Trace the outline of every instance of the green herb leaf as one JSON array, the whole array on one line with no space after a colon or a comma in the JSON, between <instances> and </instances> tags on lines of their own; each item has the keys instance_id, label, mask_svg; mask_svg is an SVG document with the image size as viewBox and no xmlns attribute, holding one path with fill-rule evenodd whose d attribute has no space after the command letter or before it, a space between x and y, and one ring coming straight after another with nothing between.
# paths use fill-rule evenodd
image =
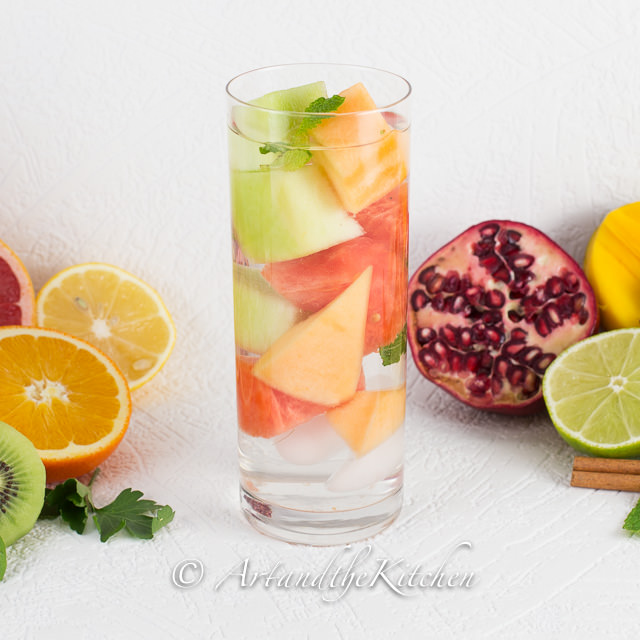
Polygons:
<instances>
[{"instance_id":1,"label":"green herb leaf","mask_svg":"<svg viewBox=\"0 0 640 640\"><path fill-rule=\"evenodd\" d=\"M142 500L143 493L129 488L122 491L113 502L101 508L95 509L94 521L99 532L101 541L105 542L124 527L132 536L144 539L149 539L153 537L154 529L153 521L158 517L157 512L162 510L161 517L162 521L156 530L168 522L168 514L165 508L151 500Z\"/></svg>"},{"instance_id":2,"label":"green herb leaf","mask_svg":"<svg viewBox=\"0 0 640 640\"><path fill-rule=\"evenodd\" d=\"M59 516L69 524L70 528L81 535L85 529L91 503L91 488L76 479L69 479L53 488L45 490L45 496L43 508L39 518L54 518Z\"/></svg>"},{"instance_id":3,"label":"green herb leaf","mask_svg":"<svg viewBox=\"0 0 640 640\"><path fill-rule=\"evenodd\" d=\"M403 354L406 353L406 348L407 326L405 324L402 330L397 335L393 342L388 345L381 347L379 351L382 359L383 366L387 366L399 362Z\"/></svg>"},{"instance_id":4,"label":"green herb leaf","mask_svg":"<svg viewBox=\"0 0 640 640\"><path fill-rule=\"evenodd\" d=\"M630 512L627 516L623 525L623 529L627 530L634 534L640 533L640 499L635 506Z\"/></svg>"},{"instance_id":5,"label":"green herb leaf","mask_svg":"<svg viewBox=\"0 0 640 640\"><path fill-rule=\"evenodd\" d=\"M302 122L287 133L287 143L266 143L259 148L259 152L263 155L273 153L277 156L267 167L272 170L281 168L288 171L294 171L308 163L312 156L311 152L305 148L309 143L308 132L319 124L322 120L331 116L326 114L336 110L345 100L344 96L335 95L330 98L321 97L315 100L306 108L304 112L323 114L302 118Z\"/></svg>"},{"instance_id":6,"label":"green herb leaf","mask_svg":"<svg viewBox=\"0 0 640 640\"><path fill-rule=\"evenodd\" d=\"M6 552L6 547L2 538L0 536L0 581L2 580L5 574L6 569L7 565Z\"/></svg>"},{"instance_id":7,"label":"green herb leaf","mask_svg":"<svg viewBox=\"0 0 640 640\"><path fill-rule=\"evenodd\" d=\"M175 515L175 511L168 505L165 505L159 508L152 523L152 533L154 534L160 529L170 523L173 519Z\"/></svg>"}]
</instances>

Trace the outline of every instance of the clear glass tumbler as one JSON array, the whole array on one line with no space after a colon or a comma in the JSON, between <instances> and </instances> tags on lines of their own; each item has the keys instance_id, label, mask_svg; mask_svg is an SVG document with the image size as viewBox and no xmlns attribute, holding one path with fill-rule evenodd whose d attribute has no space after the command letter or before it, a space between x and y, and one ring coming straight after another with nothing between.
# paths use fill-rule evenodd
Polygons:
<instances>
[{"instance_id":1,"label":"clear glass tumbler","mask_svg":"<svg viewBox=\"0 0 640 640\"><path fill-rule=\"evenodd\" d=\"M392 523L402 505L403 431L405 404L409 137L409 83L397 74L364 67L327 64L295 64L260 69L237 76L227 84L233 249L233 280L241 501L246 518L261 532L289 542L319 545L342 544L369 537Z\"/></svg>"}]
</instances>

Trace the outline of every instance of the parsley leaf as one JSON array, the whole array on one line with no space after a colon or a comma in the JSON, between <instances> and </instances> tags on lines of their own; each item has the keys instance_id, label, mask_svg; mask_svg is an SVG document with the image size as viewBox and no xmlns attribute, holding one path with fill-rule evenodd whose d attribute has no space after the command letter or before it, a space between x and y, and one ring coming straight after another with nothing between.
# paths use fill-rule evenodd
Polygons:
<instances>
[{"instance_id":1,"label":"parsley leaf","mask_svg":"<svg viewBox=\"0 0 640 640\"><path fill-rule=\"evenodd\" d=\"M393 342L387 345L383 346L379 349L380 355L382 359L383 366L387 366L399 362L401 358L402 354L406 353L407 326L405 324L402 330L397 335Z\"/></svg>"},{"instance_id":2,"label":"parsley leaf","mask_svg":"<svg viewBox=\"0 0 640 640\"><path fill-rule=\"evenodd\" d=\"M0 582L3 578L6 570L7 565L6 554L6 548L3 540L0 536Z\"/></svg>"},{"instance_id":3,"label":"parsley leaf","mask_svg":"<svg viewBox=\"0 0 640 640\"><path fill-rule=\"evenodd\" d=\"M101 508L95 509L94 521L99 532L101 541L105 542L117 532L124 528L133 536L144 539L151 539L155 531L167 524L173 519L174 513L170 507L159 505L151 500L142 500L143 493L139 491L134 491L129 488L122 491L113 502ZM157 511L162 511L160 521L156 516ZM154 530L154 518L157 522ZM147 515L151 512L155 515Z\"/></svg>"},{"instance_id":4,"label":"parsley leaf","mask_svg":"<svg viewBox=\"0 0 640 640\"><path fill-rule=\"evenodd\" d=\"M635 506L627 516L623 525L623 529L627 530L634 534L640 533L640 499Z\"/></svg>"},{"instance_id":5,"label":"parsley leaf","mask_svg":"<svg viewBox=\"0 0 640 640\"><path fill-rule=\"evenodd\" d=\"M169 505L159 505L151 500L142 500L143 493L129 488L122 491L113 502L101 508L94 507L91 486L98 473L97 469L87 486L76 479L69 479L51 489L46 488L44 505L39 518L52 518L61 517L75 531L80 534L84 533L89 514L93 513L93 518L100 535L102 543L124 528L135 537L149 539L161 528L173 520L175 513Z\"/></svg>"},{"instance_id":6,"label":"parsley leaf","mask_svg":"<svg viewBox=\"0 0 640 640\"><path fill-rule=\"evenodd\" d=\"M310 159L312 155L308 149L300 148L309 145L308 132L319 124L324 119L331 117L328 113L337 110L345 100L344 96L335 95L330 98L321 97L315 100L306 108L304 112L320 114L316 116L306 117L294 128L287 134L287 143L266 143L258 149L262 155L273 153L277 155L272 163L267 166L270 168L281 168L288 171L297 170L306 164Z\"/></svg>"}]
</instances>

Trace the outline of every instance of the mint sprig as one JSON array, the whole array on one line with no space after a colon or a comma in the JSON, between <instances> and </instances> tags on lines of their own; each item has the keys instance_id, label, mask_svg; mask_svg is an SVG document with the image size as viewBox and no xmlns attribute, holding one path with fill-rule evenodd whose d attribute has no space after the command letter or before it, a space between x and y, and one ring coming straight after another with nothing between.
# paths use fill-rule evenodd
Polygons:
<instances>
[{"instance_id":1,"label":"mint sprig","mask_svg":"<svg viewBox=\"0 0 640 640\"><path fill-rule=\"evenodd\" d=\"M634 534L640 533L640 499L635 507L630 511L625 520L622 528Z\"/></svg>"},{"instance_id":2,"label":"mint sprig","mask_svg":"<svg viewBox=\"0 0 640 640\"><path fill-rule=\"evenodd\" d=\"M387 345L380 347L379 352L382 359L383 366L387 366L399 362L403 354L406 353L406 348L407 326L405 324L402 330L397 335L393 342Z\"/></svg>"},{"instance_id":3,"label":"mint sprig","mask_svg":"<svg viewBox=\"0 0 640 640\"><path fill-rule=\"evenodd\" d=\"M84 533L89 516L91 513L101 540L105 542L123 528L136 538L151 539L158 530L173 520L175 513L169 505L160 505L151 500L142 499L144 493L128 488L122 491L113 502L99 508L95 506L92 495L91 486L97 475L97 470L87 486L76 479L69 479L52 489L46 489L44 505L39 518L53 518L60 517L75 531L80 534Z\"/></svg>"},{"instance_id":4,"label":"mint sprig","mask_svg":"<svg viewBox=\"0 0 640 640\"><path fill-rule=\"evenodd\" d=\"M305 109L306 113L319 114L313 116L302 118L301 122L288 133L286 143L267 143L259 148L260 153L264 155L271 153L276 155L274 161L267 166L271 169L281 168L288 171L296 170L308 163L313 154L307 149L303 148L309 144L309 131L319 125L324 119L332 117L329 113L337 110L345 100L344 96L334 95L329 98L321 97L315 100Z\"/></svg>"}]
</instances>

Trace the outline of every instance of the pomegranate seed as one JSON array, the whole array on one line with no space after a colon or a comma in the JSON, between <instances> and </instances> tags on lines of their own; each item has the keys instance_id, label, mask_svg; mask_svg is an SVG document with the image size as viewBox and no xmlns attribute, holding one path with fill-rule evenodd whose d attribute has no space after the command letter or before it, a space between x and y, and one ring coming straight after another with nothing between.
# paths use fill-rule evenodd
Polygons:
<instances>
[{"instance_id":1,"label":"pomegranate seed","mask_svg":"<svg viewBox=\"0 0 640 640\"><path fill-rule=\"evenodd\" d=\"M481 240L473 245L473 254L480 259L483 259L491 255L495 255L493 251L494 243L492 239L487 238Z\"/></svg>"},{"instance_id":2,"label":"pomegranate seed","mask_svg":"<svg viewBox=\"0 0 640 640\"><path fill-rule=\"evenodd\" d=\"M557 299L556 303L558 307L561 318L568 318L572 315L573 311L573 306L574 304L572 298L568 294L564 294Z\"/></svg>"},{"instance_id":3,"label":"pomegranate seed","mask_svg":"<svg viewBox=\"0 0 640 640\"><path fill-rule=\"evenodd\" d=\"M495 253L489 255L480 259L479 261L480 265L484 268L491 274L495 273L504 266L502 262Z\"/></svg>"},{"instance_id":4,"label":"pomegranate seed","mask_svg":"<svg viewBox=\"0 0 640 640\"><path fill-rule=\"evenodd\" d=\"M536 287L536 289L532 297L534 299L534 303L538 306L542 305L548 301L549 297L543 286Z\"/></svg>"},{"instance_id":5,"label":"pomegranate seed","mask_svg":"<svg viewBox=\"0 0 640 640\"><path fill-rule=\"evenodd\" d=\"M445 343L441 340L436 340L432 346L433 351L441 358L448 358L449 350Z\"/></svg>"},{"instance_id":6,"label":"pomegranate seed","mask_svg":"<svg viewBox=\"0 0 640 640\"><path fill-rule=\"evenodd\" d=\"M449 271L445 277L445 281L443 287L445 292L452 293L457 293L459 289L460 283L460 278L457 272L453 271Z\"/></svg>"},{"instance_id":7,"label":"pomegranate seed","mask_svg":"<svg viewBox=\"0 0 640 640\"><path fill-rule=\"evenodd\" d=\"M421 284L426 285L429 279L431 278L435 271L435 266L429 266L423 269L419 275L418 280Z\"/></svg>"},{"instance_id":8,"label":"pomegranate seed","mask_svg":"<svg viewBox=\"0 0 640 640\"><path fill-rule=\"evenodd\" d=\"M424 292L420 290L416 290L412 295L411 299L411 303L413 310L417 312L425 307L429 302L429 298Z\"/></svg>"},{"instance_id":9,"label":"pomegranate seed","mask_svg":"<svg viewBox=\"0 0 640 640\"><path fill-rule=\"evenodd\" d=\"M485 325L482 323L476 323L471 328L473 338L476 343L484 342L486 340Z\"/></svg>"},{"instance_id":10,"label":"pomegranate seed","mask_svg":"<svg viewBox=\"0 0 640 640\"><path fill-rule=\"evenodd\" d=\"M506 266L502 265L493 275L494 280L503 282L507 284L511 282L511 274L509 270L508 270Z\"/></svg>"},{"instance_id":11,"label":"pomegranate seed","mask_svg":"<svg viewBox=\"0 0 640 640\"><path fill-rule=\"evenodd\" d=\"M498 250L501 255L505 257L511 256L519 252L518 246L509 243L505 243L500 246Z\"/></svg>"},{"instance_id":12,"label":"pomegranate seed","mask_svg":"<svg viewBox=\"0 0 640 640\"><path fill-rule=\"evenodd\" d=\"M497 311L485 311L482 315L482 320L485 324L490 325L494 325L500 323L502 319L502 314Z\"/></svg>"},{"instance_id":13,"label":"pomegranate seed","mask_svg":"<svg viewBox=\"0 0 640 640\"><path fill-rule=\"evenodd\" d=\"M580 287L580 281L578 277L575 273L571 272L566 272L563 276L564 283L566 291L570 293L576 293Z\"/></svg>"},{"instance_id":14,"label":"pomegranate seed","mask_svg":"<svg viewBox=\"0 0 640 640\"><path fill-rule=\"evenodd\" d=\"M427 291L431 294L437 293L441 290L444 283L444 277L440 274L436 273L430 278L426 284Z\"/></svg>"},{"instance_id":15,"label":"pomegranate seed","mask_svg":"<svg viewBox=\"0 0 640 640\"><path fill-rule=\"evenodd\" d=\"M511 337L510 335L512 341L524 342L526 339L528 335L527 331L517 328L513 330L512 329L511 335Z\"/></svg>"},{"instance_id":16,"label":"pomegranate seed","mask_svg":"<svg viewBox=\"0 0 640 640\"><path fill-rule=\"evenodd\" d=\"M508 311L508 317L513 323L517 323L521 321L522 320L524 316L523 316L514 310L512 309Z\"/></svg>"},{"instance_id":17,"label":"pomegranate seed","mask_svg":"<svg viewBox=\"0 0 640 640\"><path fill-rule=\"evenodd\" d=\"M434 356L432 352L425 348L424 348L419 351L418 356L423 365L428 368L434 368L437 366L438 362Z\"/></svg>"},{"instance_id":18,"label":"pomegranate seed","mask_svg":"<svg viewBox=\"0 0 640 640\"><path fill-rule=\"evenodd\" d=\"M512 386L520 386L525 377L526 373L526 368L519 366L515 365L510 367L507 376L509 381Z\"/></svg>"},{"instance_id":19,"label":"pomegranate seed","mask_svg":"<svg viewBox=\"0 0 640 640\"><path fill-rule=\"evenodd\" d=\"M556 298L563 294L565 289L564 281L560 277L556 276L552 276L545 284L545 292L549 298Z\"/></svg>"},{"instance_id":20,"label":"pomegranate seed","mask_svg":"<svg viewBox=\"0 0 640 640\"><path fill-rule=\"evenodd\" d=\"M464 296L459 294L454 297L451 302L450 309L451 313L459 314L463 312L468 305L466 300Z\"/></svg>"},{"instance_id":21,"label":"pomegranate seed","mask_svg":"<svg viewBox=\"0 0 640 640\"><path fill-rule=\"evenodd\" d=\"M491 380L491 391L494 396L499 396L502 390L503 385L502 381L498 378L494 376Z\"/></svg>"},{"instance_id":22,"label":"pomegranate seed","mask_svg":"<svg viewBox=\"0 0 640 640\"><path fill-rule=\"evenodd\" d=\"M478 369L479 373L485 372L488 374L490 373L493 365L493 359L488 351L484 351L479 354L480 358L479 368Z\"/></svg>"},{"instance_id":23,"label":"pomegranate seed","mask_svg":"<svg viewBox=\"0 0 640 640\"><path fill-rule=\"evenodd\" d=\"M452 353L450 360L450 367L452 372L456 373L460 373L463 369L463 357L457 353Z\"/></svg>"},{"instance_id":24,"label":"pomegranate seed","mask_svg":"<svg viewBox=\"0 0 640 640\"><path fill-rule=\"evenodd\" d=\"M494 328L489 328L486 332L486 336L490 343L496 346L500 345L504 339L504 335L499 331Z\"/></svg>"},{"instance_id":25,"label":"pomegranate seed","mask_svg":"<svg viewBox=\"0 0 640 640\"><path fill-rule=\"evenodd\" d=\"M563 321L558 308L554 303L548 303L545 308L545 318L550 326L553 328L561 325Z\"/></svg>"},{"instance_id":26,"label":"pomegranate seed","mask_svg":"<svg viewBox=\"0 0 640 640\"><path fill-rule=\"evenodd\" d=\"M542 349L536 346L528 347L521 350L518 354L518 359L521 363L525 364L530 365L538 358L543 354Z\"/></svg>"},{"instance_id":27,"label":"pomegranate seed","mask_svg":"<svg viewBox=\"0 0 640 640\"><path fill-rule=\"evenodd\" d=\"M490 382L488 377L484 376L470 379L465 385L472 394L481 396L485 394L489 388Z\"/></svg>"},{"instance_id":28,"label":"pomegranate seed","mask_svg":"<svg viewBox=\"0 0 640 640\"><path fill-rule=\"evenodd\" d=\"M549 335L551 331L546 321L542 316L538 316L535 322L535 327L538 333L541 337L545 337Z\"/></svg>"},{"instance_id":29,"label":"pomegranate seed","mask_svg":"<svg viewBox=\"0 0 640 640\"><path fill-rule=\"evenodd\" d=\"M480 235L484 238L493 238L497 233L499 229L499 225L495 223L490 223L483 226L480 230Z\"/></svg>"},{"instance_id":30,"label":"pomegranate seed","mask_svg":"<svg viewBox=\"0 0 640 640\"><path fill-rule=\"evenodd\" d=\"M589 319L589 315L588 310L584 309L580 311L578 316L579 322L582 325L586 324L586 323Z\"/></svg>"},{"instance_id":31,"label":"pomegranate seed","mask_svg":"<svg viewBox=\"0 0 640 640\"><path fill-rule=\"evenodd\" d=\"M468 302L472 305L478 304L482 295L482 291L478 286L474 286L469 288L465 292L465 296Z\"/></svg>"},{"instance_id":32,"label":"pomegranate seed","mask_svg":"<svg viewBox=\"0 0 640 640\"><path fill-rule=\"evenodd\" d=\"M573 308L574 312L578 312L583 309L586 301L586 295L582 292L573 296Z\"/></svg>"},{"instance_id":33,"label":"pomegranate seed","mask_svg":"<svg viewBox=\"0 0 640 640\"><path fill-rule=\"evenodd\" d=\"M495 361L494 370L494 374L500 375L503 378L505 378L508 372L510 365L510 363L508 359L504 357L498 357Z\"/></svg>"},{"instance_id":34,"label":"pomegranate seed","mask_svg":"<svg viewBox=\"0 0 640 640\"><path fill-rule=\"evenodd\" d=\"M475 353L468 353L465 359L465 368L470 372L474 374L477 372L480 365L480 357Z\"/></svg>"},{"instance_id":35,"label":"pomegranate seed","mask_svg":"<svg viewBox=\"0 0 640 640\"><path fill-rule=\"evenodd\" d=\"M445 301L444 297L441 293L437 293L432 299L431 302L434 309L438 311L442 311L443 310L445 305Z\"/></svg>"},{"instance_id":36,"label":"pomegranate seed","mask_svg":"<svg viewBox=\"0 0 640 640\"><path fill-rule=\"evenodd\" d=\"M532 370L527 370L524 380L522 385L524 393L528 396L533 394L537 392L540 384L540 380L538 376Z\"/></svg>"},{"instance_id":37,"label":"pomegranate seed","mask_svg":"<svg viewBox=\"0 0 640 640\"><path fill-rule=\"evenodd\" d=\"M416 334L417 340L420 345L424 345L432 341L436 336L435 330L429 327L422 327L418 329Z\"/></svg>"},{"instance_id":38,"label":"pomegranate seed","mask_svg":"<svg viewBox=\"0 0 640 640\"><path fill-rule=\"evenodd\" d=\"M471 329L465 328L460 331L459 338L459 344L463 349L467 349L473 345L473 339Z\"/></svg>"},{"instance_id":39,"label":"pomegranate seed","mask_svg":"<svg viewBox=\"0 0 640 640\"><path fill-rule=\"evenodd\" d=\"M492 308L501 308L504 304L506 300L504 294L500 290L494 289L485 293L483 301L485 306Z\"/></svg>"},{"instance_id":40,"label":"pomegranate seed","mask_svg":"<svg viewBox=\"0 0 640 640\"><path fill-rule=\"evenodd\" d=\"M519 253L514 256L510 258L510 263L513 268L521 269L525 269L529 267L534 262L535 258L528 254Z\"/></svg>"},{"instance_id":41,"label":"pomegranate seed","mask_svg":"<svg viewBox=\"0 0 640 640\"><path fill-rule=\"evenodd\" d=\"M513 244L517 244L520 240L522 236L523 235L519 232L512 229L510 229L506 231L506 238L507 242Z\"/></svg>"},{"instance_id":42,"label":"pomegranate seed","mask_svg":"<svg viewBox=\"0 0 640 640\"><path fill-rule=\"evenodd\" d=\"M532 366L538 373L543 374L544 372L555 358L555 354L551 353L545 353L537 358L532 364Z\"/></svg>"},{"instance_id":43,"label":"pomegranate seed","mask_svg":"<svg viewBox=\"0 0 640 640\"><path fill-rule=\"evenodd\" d=\"M515 342L512 340L504 344L502 351L510 356L514 357L518 355L524 348L523 344L520 342Z\"/></svg>"},{"instance_id":44,"label":"pomegranate seed","mask_svg":"<svg viewBox=\"0 0 640 640\"><path fill-rule=\"evenodd\" d=\"M471 286L471 282L469 276L465 275L464 274L461 278L460 283L460 291L464 292L465 291Z\"/></svg>"},{"instance_id":45,"label":"pomegranate seed","mask_svg":"<svg viewBox=\"0 0 640 640\"><path fill-rule=\"evenodd\" d=\"M457 332L456 328L449 324L445 325L447 326L441 328L439 333L441 338L447 343L454 347L456 347L458 343Z\"/></svg>"}]
</instances>

